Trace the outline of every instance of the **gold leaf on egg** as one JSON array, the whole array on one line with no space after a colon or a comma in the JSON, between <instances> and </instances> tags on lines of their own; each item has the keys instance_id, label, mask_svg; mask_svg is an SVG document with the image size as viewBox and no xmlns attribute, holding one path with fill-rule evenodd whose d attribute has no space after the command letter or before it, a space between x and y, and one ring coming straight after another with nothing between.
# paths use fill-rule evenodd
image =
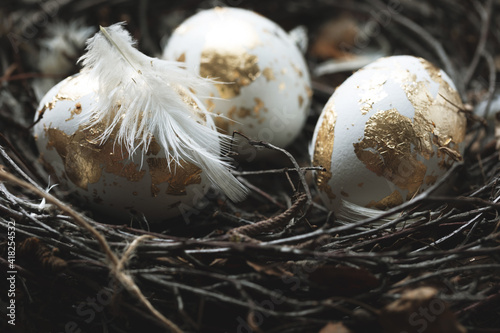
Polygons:
<instances>
[{"instance_id":1,"label":"gold leaf on egg","mask_svg":"<svg viewBox=\"0 0 500 333\"><path fill-rule=\"evenodd\" d=\"M255 103L254 110L255 116L259 117L261 110L267 112L267 107L266 109L264 103L260 98L256 97L254 99Z\"/></svg>"},{"instance_id":2,"label":"gold leaf on egg","mask_svg":"<svg viewBox=\"0 0 500 333\"><path fill-rule=\"evenodd\" d=\"M136 182L142 179L146 171L141 171L138 165L132 162L127 162L128 155L121 150L119 146L114 144L114 140L109 140L102 144L98 143L96 133L100 132L99 129L80 126L78 130L72 135L68 135L64 131L54 128L50 128L46 129L46 135L48 138L47 149L55 148L57 152L63 161L66 173L69 179L80 188L87 190L89 184L97 183L101 177L103 169L107 172L123 177L129 181Z\"/></svg>"},{"instance_id":3,"label":"gold leaf on egg","mask_svg":"<svg viewBox=\"0 0 500 333\"><path fill-rule=\"evenodd\" d=\"M311 88L311 86L310 88L307 84L305 85L304 86L304 87L306 91L307 96L310 100L313 95L313 92Z\"/></svg>"},{"instance_id":4,"label":"gold leaf on egg","mask_svg":"<svg viewBox=\"0 0 500 333\"><path fill-rule=\"evenodd\" d=\"M180 164L169 170L168 161L164 158L148 158L147 163L149 167L149 172L151 176L151 192L153 197L156 197L160 192L158 185L165 182L169 184L168 185L166 193L173 195L186 195L186 188L188 185L201 183L201 169L191 163L185 161L181 161Z\"/></svg>"},{"instance_id":5,"label":"gold leaf on egg","mask_svg":"<svg viewBox=\"0 0 500 333\"><path fill-rule=\"evenodd\" d=\"M368 169L380 176L384 177L393 183L401 189L408 190L408 198L411 198L418 190L423 183L427 168L422 162L417 159L418 146L420 147L420 139L415 132L412 121L408 118L402 115L395 109L391 109L384 111L379 111L370 117L365 126L363 139L359 142L353 144L355 153L359 160L363 162ZM412 146L415 147L416 152L412 150Z\"/></svg>"},{"instance_id":6,"label":"gold leaf on egg","mask_svg":"<svg viewBox=\"0 0 500 333\"><path fill-rule=\"evenodd\" d=\"M313 166L320 166L324 167L325 171L319 171L316 177L316 181L319 191L326 193L330 199L335 199L336 196L328 183L332 176L331 164L333 151L335 126L337 118L337 114L333 106L333 102L329 102L325 107L324 114L317 136L314 148L313 161Z\"/></svg>"},{"instance_id":7,"label":"gold leaf on egg","mask_svg":"<svg viewBox=\"0 0 500 333\"><path fill-rule=\"evenodd\" d=\"M153 137L146 153L146 155L157 155L161 152L162 148L161 147L158 143L154 137Z\"/></svg>"},{"instance_id":8,"label":"gold leaf on egg","mask_svg":"<svg viewBox=\"0 0 500 333\"><path fill-rule=\"evenodd\" d=\"M303 75L303 73L298 66L297 66L293 63L291 63L291 65L294 70L299 76L300 77L304 76Z\"/></svg>"},{"instance_id":9,"label":"gold leaf on egg","mask_svg":"<svg viewBox=\"0 0 500 333\"><path fill-rule=\"evenodd\" d=\"M217 129L217 130L223 134L229 134L229 129L230 123L231 121L224 117L219 113L218 115L214 117L214 123Z\"/></svg>"},{"instance_id":10,"label":"gold leaf on egg","mask_svg":"<svg viewBox=\"0 0 500 333\"><path fill-rule=\"evenodd\" d=\"M52 128L45 128L46 134L48 138L47 149L55 149L63 161L63 162L67 176L71 181L79 187L86 190L89 184L98 182L101 176L102 171L100 166L95 164L89 159L92 151L77 148L78 152L72 151L72 146L73 137L60 130Z\"/></svg>"},{"instance_id":11,"label":"gold leaf on egg","mask_svg":"<svg viewBox=\"0 0 500 333\"><path fill-rule=\"evenodd\" d=\"M217 83L216 87L219 93L222 98L229 99L239 95L242 87L250 85L253 81L259 77L261 73L258 64L258 57L247 53L244 49L236 48L230 51L211 48L205 48L201 54L200 69L200 76L215 79L222 83Z\"/></svg>"},{"instance_id":12,"label":"gold leaf on egg","mask_svg":"<svg viewBox=\"0 0 500 333\"><path fill-rule=\"evenodd\" d=\"M75 115L77 115L81 114L82 110L82 108L81 103L76 103L75 106L75 108L70 110L71 115L70 118L69 118L64 121L69 121L73 119L74 119Z\"/></svg>"},{"instance_id":13,"label":"gold leaf on egg","mask_svg":"<svg viewBox=\"0 0 500 333\"><path fill-rule=\"evenodd\" d=\"M274 73L272 68L268 67L267 67L262 71L262 75L265 77L267 81L274 81L275 79Z\"/></svg>"},{"instance_id":14,"label":"gold leaf on egg","mask_svg":"<svg viewBox=\"0 0 500 333\"><path fill-rule=\"evenodd\" d=\"M466 119L464 115L457 109L463 107L460 97L457 92L448 82L444 80L439 69L424 59L419 59L423 66L433 81L439 84L438 94L434 97L429 90L429 84L425 81L417 81L416 74L410 74L408 70L403 70L399 69L395 78L401 85L408 99L412 104L415 109L414 124L416 133L421 139L422 148L421 155L428 159L434 154L435 148L445 147L453 150L459 154L458 145L465 139ZM451 164L445 161L447 154L439 154L442 159L441 164L446 165L444 168L448 168Z\"/></svg>"},{"instance_id":15,"label":"gold leaf on egg","mask_svg":"<svg viewBox=\"0 0 500 333\"><path fill-rule=\"evenodd\" d=\"M438 177L434 175L429 175L425 177L425 184L428 185L432 185L436 183Z\"/></svg>"},{"instance_id":16,"label":"gold leaf on egg","mask_svg":"<svg viewBox=\"0 0 500 333\"><path fill-rule=\"evenodd\" d=\"M48 140L47 149L55 148L63 161L66 174L71 181L81 188L87 190L89 184L97 183L101 178L103 171L122 177L131 182L137 182L143 179L146 171L141 169L139 165L128 160L128 154L122 150L120 145L115 144L114 137L102 144L96 139L103 128L90 128L81 127L71 136L60 130L52 128L46 129ZM167 194L178 195L186 195L186 185L201 183L201 169L188 162L182 161L175 169L169 170L167 159L163 157L150 157L146 160L149 167L149 172L151 176L151 192L154 197L159 194L158 185L164 182L168 182ZM158 155L162 148L153 138L146 155Z\"/></svg>"},{"instance_id":17,"label":"gold leaf on egg","mask_svg":"<svg viewBox=\"0 0 500 333\"><path fill-rule=\"evenodd\" d=\"M181 62L185 62L186 60L186 55L184 51L183 53L176 58L176 61Z\"/></svg>"}]
</instances>

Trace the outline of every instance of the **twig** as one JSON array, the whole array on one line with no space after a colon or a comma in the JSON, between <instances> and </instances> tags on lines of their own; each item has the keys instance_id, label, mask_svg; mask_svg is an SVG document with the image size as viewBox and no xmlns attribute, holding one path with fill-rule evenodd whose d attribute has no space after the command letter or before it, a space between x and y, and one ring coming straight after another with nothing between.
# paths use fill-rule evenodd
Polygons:
<instances>
[{"instance_id":1,"label":"twig","mask_svg":"<svg viewBox=\"0 0 500 333\"><path fill-rule=\"evenodd\" d=\"M244 185L253 191L254 191L271 202L277 206L282 209L286 209L286 207L281 203L275 199L270 195L251 183L249 181L242 177L237 177L238 180Z\"/></svg>"},{"instance_id":2,"label":"twig","mask_svg":"<svg viewBox=\"0 0 500 333\"><path fill-rule=\"evenodd\" d=\"M251 171L232 171L232 173L239 176L258 175L268 174L283 173L287 173L285 172L296 170L294 169L288 168L284 167L286 168L276 169L263 170ZM316 167L312 166L314 167L303 167L299 169L302 171L321 171L325 169L322 167Z\"/></svg>"},{"instance_id":3,"label":"twig","mask_svg":"<svg viewBox=\"0 0 500 333\"><path fill-rule=\"evenodd\" d=\"M263 141L257 141L253 140L247 136L239 132L235 131L233 135L237 134L243 137L247 140L249 144L255 146L259 146L280 152L286 155L295 167L295 170L298 175L302 185L304 191L307 197L307 204L306 213L312 204L312 198L309 187L305 178L302 170L301 172L301 168L295 159L288 151L284 149Z\"/></svg>"}]
</instances>

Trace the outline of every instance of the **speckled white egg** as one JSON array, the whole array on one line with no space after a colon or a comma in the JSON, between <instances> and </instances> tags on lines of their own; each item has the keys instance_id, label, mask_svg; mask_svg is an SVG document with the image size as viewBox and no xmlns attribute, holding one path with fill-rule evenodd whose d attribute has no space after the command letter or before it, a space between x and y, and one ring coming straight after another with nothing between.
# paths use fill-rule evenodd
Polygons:
<instances>
[{"instance_id":1,"label":"speckled white egg","mask_svg":"<svg viewBox=\"0 0 500 333\"><path fill-rule=\"evenodd\" d=\"M316 183L322 199L328 208L341 213L349 204L376 209L385 209L405 202L435 183L454 163L462 158L467 119L459 109L463 107L459 94L448 75L424 59L411 56L393 56L380 59L356 72L338 87L325 106L316 126L311 146L313 164L322 166L327 170L316 174Z\"/></svg>"},{"instance_id":2,"label":"speckled white egg","mask_svg":"<svg viewBox=\"0 0 500 333\"><path fill-rule=\"evenodd\" d=\"M34 136L43 162L55 177L63 189L72 191L82 198L81 206L117 218L130 217L130 212L143 213L149 222L158 222L184 213L191 213L195 203L201 199L209 187L209 181L199 168L185 161L169 170L165 153L154 140L146 152L140 149L131 157L114 139L114 134L103 144L98 140L105 127L83 125L89 117L92 104L96 102L96 82L90 81L87 74L81 73L64 80L52 88L41 101L36 117L43 117L34 127Z\"/></svg>"},{"instance_id":3,"label":"speckled white egg","mask_svg":"<svg viewBox=\"0 0 500 333\"><path fill-rule=\"evenodd\" d=\"M266 141L284 148L293 141L301 131L307 117L312 93L310 78L307 66L301 53L296 45L285 31L272 21L252 11L234 8L215 8L202 11L184 21L174 32L164 50L163 59L184 61L188 68L196 68L201 76L211 78L217 81L211 89L211 95L217 99L207 101L207 108L215 114L225 116L215 118L216 124L221 132L231 134L238 130L254 139Z\"/></svg>"}]
</instances>

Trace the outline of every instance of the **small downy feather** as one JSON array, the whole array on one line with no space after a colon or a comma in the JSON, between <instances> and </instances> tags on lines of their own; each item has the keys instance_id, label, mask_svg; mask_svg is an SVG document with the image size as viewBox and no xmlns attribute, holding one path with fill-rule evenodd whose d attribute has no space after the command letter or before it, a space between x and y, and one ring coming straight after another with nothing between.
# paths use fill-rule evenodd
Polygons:
<instances>
[{"instance_id":1,"label":"small downy feather","mask_svg":"<svg viewBox=\"0 0 500 333\"><path fill-rule=\"evenodd\" d=\"M116 142L124 147L132 156L139 148L146 152L153 137L166 153L170 171L180 166L179 161L187 161L199 167L213 184L221 190L233 201L240 201L246 197L246 189L230 172L230 161L220 156L221 147L227 146L230 138L217 132L208 111L192 91L202 92L211 81L202 78L185 68L182 63L157 59L145 55L135 48L135 43L130 35L124 28L122 22L102 29L87 41L87 52L79 60L83 65L82 71L88 71L90 78L98 83L97 101L90 113L89 126L94 126L101 121L108 125L99 139L103 142L110 138L111 133L116 133Z\"/></svg>"}]
</instances>

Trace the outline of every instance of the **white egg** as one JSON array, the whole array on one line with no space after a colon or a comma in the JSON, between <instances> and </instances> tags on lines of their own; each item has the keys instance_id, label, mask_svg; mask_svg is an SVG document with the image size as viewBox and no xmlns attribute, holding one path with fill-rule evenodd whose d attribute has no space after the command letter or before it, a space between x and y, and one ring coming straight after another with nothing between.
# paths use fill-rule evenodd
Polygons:
<instances>
[{"instance_id":1,"label":"white egg","mask_svg":"<svg viewBox=\"0 0 500 333\"><path fill-rule=\"evenodd\" d=\"M283 148L293 141L301 131L307 117L312 93L309 72L303 57L296 45L285 31L272 21L252 11L234 8L215 8L202 11L183 22L174 32L164 50L163 59L183 61L190 68L196 68L201 77L208 77L218 81L211 89L211 95L217 99L207 102L208 110L225 117L216 117L215 122L221 132L231 134L235 131L239 131L257 140L267 141Z\"/></svg>"},{"instance_id":2,"label":"white egg","mask_svg":"<svg viewBox=\"0 0 500 333\"><path fill-rule=\"evenodd\" d=\"M466 125L466 118L459 108L464 108L452 80L442 71L423 59L411 56L393 56L379 59L356 72L337 88L324 108L316 126L311 147L313 164L322 166L327 170L316 174L316 183L322 199L327 207L342 214L351 204L374 209L385 209L405 202L435 183L454 163L462 158Z\"/></svg>"},{"instance_id":3,"label":"white egg","mask_svg":"<svg viewBox=\"0 0 500 333\"><path fill-rule=\"evenodd\" d=\"M52 88L41 101L36 117L43 117L34 127L34 133L37 145L44 163L64 189L73 191L82 198L81 206L117 218L130 217L130 212L143 213L149 222L158 222L184 213L191 214L196 202L200 200L209 188L207 177L199 168L185 161L169 170L165 153L154 140L146 152L140 149L132 156L115 141L113 133L108 141L101 143L98 137L103 133L104 126L89 127L84 125L90 116L90 108L96 101L96 82L91 81L85 72L64 80Z\"/></svg>"}]
</instances>

